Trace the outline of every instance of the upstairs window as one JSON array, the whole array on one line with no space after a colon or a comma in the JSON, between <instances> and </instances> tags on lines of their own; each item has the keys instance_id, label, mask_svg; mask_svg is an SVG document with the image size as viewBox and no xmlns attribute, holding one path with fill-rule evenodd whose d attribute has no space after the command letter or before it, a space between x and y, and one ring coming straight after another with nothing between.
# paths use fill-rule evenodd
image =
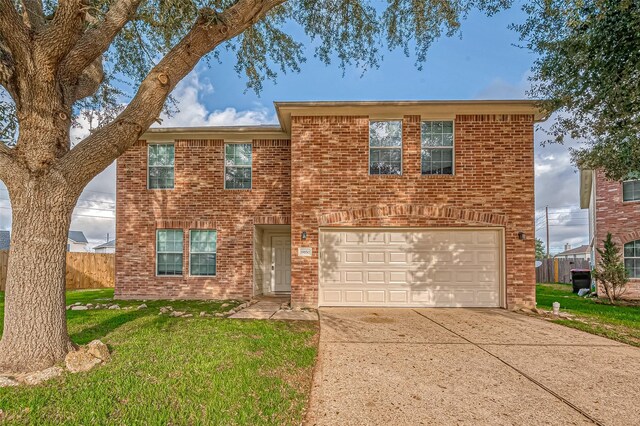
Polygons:
<instances>
[{"instance_id":1,"label":"upstairs window","mask_svg":"<svg viewBox=\"0 0 640 426\"><path fill-rule=\"evenodd\" d=\"M183 231L178 229L158 229L156 236L156 272L158 276L178 276L182 275L183 267Z\"/></svg>"},{"instance_id":2,"label":"upstairs window","mask_svg":"<svg viewBox=\"0 0 640 426\"><path fill-rule=\"evenodd\" d=\"M640 180L629 180L623 182L623 201L640 201Z\"/></svg>"},{"instance_id":3,"label":"upstairs window","mask_svg":"<svg viewBox=\"0 0 640 426\"><path fill-rule=\"evenodd\" d=\"M624 264L630 278L640 278L640 240L636 240L625 244L624 247Z\"/></svg>"},{"instance_id":4,"label":"upstairs window","mask_svg":"<svg viewBox=\"0 0 640 426\"><path fill-rule=\"evenodd\" d=\"M369 171L371 175L402 175L402 121L398 120L392 121L370 121L369 136L370 154Z\"/></svg>"},{"instance_id":5,"label":"upstairs window","mask_svg":"<svg viewBox=\"0 0 640 426\"><path fill-rule=\"evenodd\" d=\"M150 144L148 147L148 189L174 189L174 171L175 149L173 144Z\"/></svg>"},{"instance_id":6,"label":"upstairs window","mask_svg":"<svg viewBox=\"0 0 640 426\"><path fill-rule=\"evenodd\" d=\"M454 148L453 121L423 121L421 124L421 169L423 175L452 175L454 170L453 164Z\"/></svg>"},{"instance_id":7,"label":"upstairs window","mask_svg":"<svg viewBox=\"0 0 640 426\"><path fill-rule=\"evenodd\" d=\"M190 275L195 276L216 276L216 270L217 232L212 230L190 230Z\"/></svg>"},{"instance_id":8,"label":"upstairs window","mask_svg":"<svg viewBox=\"0 0 640 426\"><path fill-rule=\"evenodd\" d=\"M252 144L225 144L225 189L251 189L252 185Z\"/></svg>"}]
</instances>

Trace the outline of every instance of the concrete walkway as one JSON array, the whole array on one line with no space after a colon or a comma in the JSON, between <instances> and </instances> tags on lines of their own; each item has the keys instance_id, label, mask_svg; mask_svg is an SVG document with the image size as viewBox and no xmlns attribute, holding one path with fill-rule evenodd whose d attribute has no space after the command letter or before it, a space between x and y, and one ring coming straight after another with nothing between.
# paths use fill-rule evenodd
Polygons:
<instances>
[{"instance_id":1,"label":"concrete walkway","mask_svg":"<svg viewBox=\"0 0 640 426\"><path fill-rule=\"evenodd\" d=\"M318 320L318 316L317 312L297 310L291 310L282 306L289 303L289 297L263 297L256 303L228 317L234 319L255 319L288 320L295 320L314 321Z\"/></svg>"},{"instance_id":2,"label":"concrete walkway","mask_svg":"<svg viewBox=\"0 0 640 426\"><path fill-rule=\"evenodd\" d=\"M534 318L502 310L444 309L332 309L321 309L321 330L319 360L316 368L307 423L313 425L437 425L460 424L486 425L507 424L577 424L636 425L640 423L640 349Z\"/></svg>"}]
</instances>

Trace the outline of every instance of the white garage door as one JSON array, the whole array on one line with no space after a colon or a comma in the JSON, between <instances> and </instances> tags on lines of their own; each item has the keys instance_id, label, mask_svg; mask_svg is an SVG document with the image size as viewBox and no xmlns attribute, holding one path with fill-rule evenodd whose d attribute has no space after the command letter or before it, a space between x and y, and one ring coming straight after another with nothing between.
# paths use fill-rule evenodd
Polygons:
<instances>
[{"instance_id":1,"label":"white garage door","mask_svg":"<svg viewBox=\"0 0 640 426\"><path fill-rule=\"evenodd\" d=\"M320 231L319 306L394 306L419 307L500 307L502 269L501 230L493 229L394 230L388 228L363 230L349 229L333 229Z\"/></svg>"}]
</instances>

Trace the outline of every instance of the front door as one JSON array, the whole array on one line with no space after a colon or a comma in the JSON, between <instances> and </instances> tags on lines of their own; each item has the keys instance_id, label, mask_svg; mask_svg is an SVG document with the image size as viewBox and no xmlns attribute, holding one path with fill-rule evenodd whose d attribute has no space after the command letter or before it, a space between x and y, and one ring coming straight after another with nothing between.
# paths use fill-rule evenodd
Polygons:
<instances>
[{"instance_id":1,"label":"front door","mask_svg":"<svg viewBox=\"0 0 640 426\"><path fill-rule=\"evenodd\" d=\"M289 236L274 236L272 239L272 254L271 258L272 264L272 281L272 292L291 292L291 242Z\"/></svg>"}]
</instances>

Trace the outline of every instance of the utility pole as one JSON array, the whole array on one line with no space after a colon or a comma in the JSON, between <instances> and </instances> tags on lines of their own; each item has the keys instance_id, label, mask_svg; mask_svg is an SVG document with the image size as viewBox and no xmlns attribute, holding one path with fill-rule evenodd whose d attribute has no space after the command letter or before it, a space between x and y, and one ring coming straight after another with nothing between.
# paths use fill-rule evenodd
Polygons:
<instances>
[{"instance_id":1,"label":"utility pole","mask_svg":"<svg viewBox=\"0 0 640 426\"><path fill-rule=\"evenodd\" d=\"M550 242L549 225L549 221L548 206L545 207L546 223L546 238L547 248L546 246L547 252L547 258L550 258Z\"/></svg>"}]
</instances>

